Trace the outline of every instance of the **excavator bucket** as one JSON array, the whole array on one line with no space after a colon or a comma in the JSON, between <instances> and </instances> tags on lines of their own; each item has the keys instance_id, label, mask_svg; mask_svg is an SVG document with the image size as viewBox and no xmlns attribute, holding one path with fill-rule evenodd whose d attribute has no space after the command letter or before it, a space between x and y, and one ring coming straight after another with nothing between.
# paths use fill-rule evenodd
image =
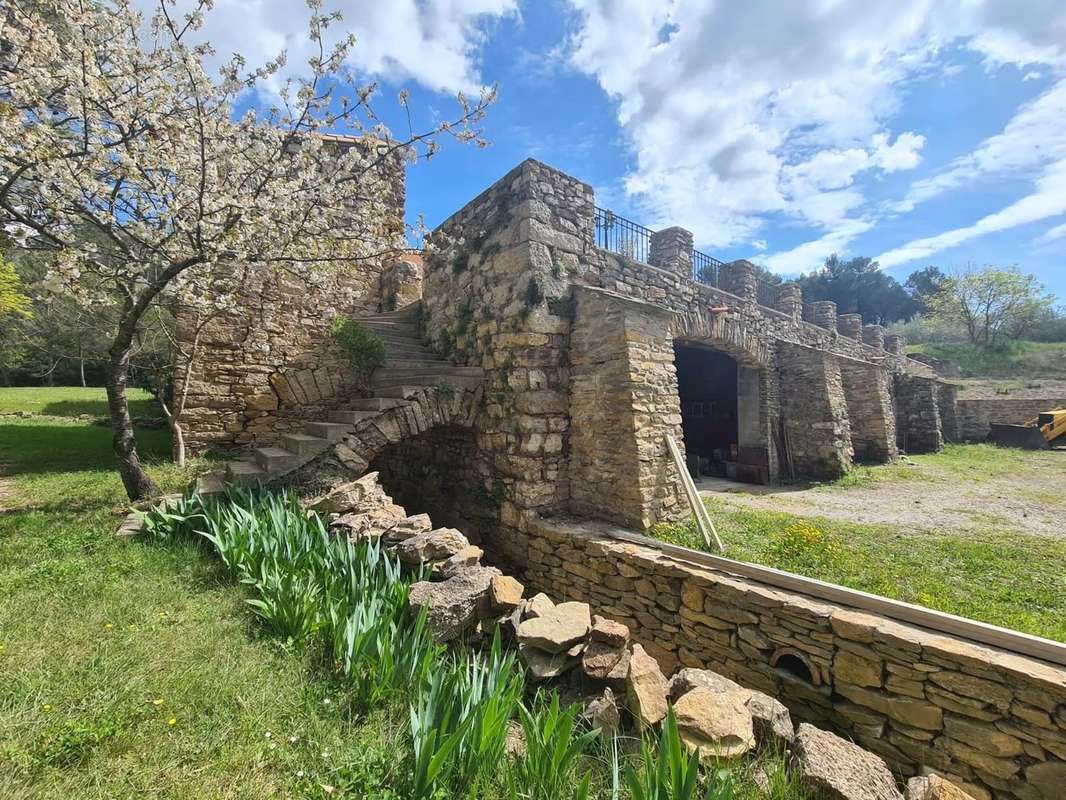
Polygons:
<instances>
[{"instance_id":1,"label":"excavator bucket","mask_svg":"<svg viewBox=\"0 0 1066 800\"><path fill-rule=\"evenodd\" d=\"M1012 447L1031 450L1048 449L1049 444L1040 428L1034 426L997 423L992 423L988 441L999 446Z\"/></svg>"}]
</instances>

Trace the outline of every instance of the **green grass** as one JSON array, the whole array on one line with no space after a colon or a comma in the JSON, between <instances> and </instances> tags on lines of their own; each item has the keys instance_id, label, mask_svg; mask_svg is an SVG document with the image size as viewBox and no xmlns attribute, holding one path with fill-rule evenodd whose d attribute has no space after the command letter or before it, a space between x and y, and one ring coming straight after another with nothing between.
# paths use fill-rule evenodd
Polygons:
<instances>
[{"instance_id":1,"label":"green grass","mask_svg":"<svg viewBox=\"0 0 1066 800\"><path fill-rule=\"evenodd\" d=\"M1049 343L1041 342L1017 341L994 350L986 350L967 343L931 343L915 344L908 347L908 353L918 353L958 363L965 376L1014 378L1021 377L1048 378L1066 378L1066 343L1058 342Z\"/></svg>"},{"instance_id":2,"label":"green grass","mask_svg":"<svg viewBox=\"0 0 1066 800\"><path fill-rule=\"evenodd\" d=\"M60 417L75 417L82 415L106 417L108 413L105 389L97 387L0 387L0 414L11 414L19 412ZM137 387L127 390L131 414L135 417L161 417L160 409L150 393Z\"/></svg>"},{"instance_id":3,"label":"green grass","mask_svg":"<svg viewBox=\"0 0 1066 800\"><path fill-rule=\"evenodd\" d=\"M0 419L0 452L5 462L0 515L0 798L103 800L113 798L358 798L400 800L394 787L402 785L409 752L407 710L393 704L365 710L314 652L286 645L269 635L246 602L250 594L201 548L187 543L155 544L114 538L126 501L112 463L108 428L51 416ZM165 492L181 488L190 475L164 462L170 446L164 431L140 431L137 435L151 474ZM798 800L805 796L784 769L781 755L763 757L775 780L771 800ZM737 800L763 798L749 776L751 766L739 766ZM610 796L604 763L593 779L593 797L604 800ZM68 390L37 390L24 396L45 407ZM8 389L3 398L7 411L22 411Z\"/></svg>"},{"instance_id":4,"label":"green grass","mask_svg":"<svg viewBox=\"0 0 1066 800\"><path fill-rule=\"evenodd\" d=\"M964 535L910 530L902 526L866 525L741 508L719 501L705 501L731 558L764 565L1060 641L1066 640L1066 541L1024 534L1004 527L1001 520L985 512L974 512L975 530ZM660 525L654 533L663 540L697 549L706 549L692 522L681 525Z\"/></svg>"},{"instance_id":5,"label":"green grass","mask_svg":"<svg viewBox=\"0 0 1066 800\"><path fill-rule=\"evenodd\" d=\"M989 444L947 444L939 453L910 455L893 464L870 466L857 466L839 479L828 485L841 488L873 485L879 483L917 481L938 483L964 481L971 483L979 483L1021 472L1038 464L1063 465L1061 454L1042 451L1026 451L1015 448L1004 448Z\"/></svg>"}]
</instances>

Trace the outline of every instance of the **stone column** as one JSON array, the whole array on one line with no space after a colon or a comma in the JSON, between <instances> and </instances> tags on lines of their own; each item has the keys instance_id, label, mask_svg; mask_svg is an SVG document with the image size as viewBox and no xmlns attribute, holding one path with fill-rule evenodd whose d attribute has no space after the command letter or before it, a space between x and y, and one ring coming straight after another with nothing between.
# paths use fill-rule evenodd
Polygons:
<instances>
[{"instance_id":1,"label":"stone column","mask_svg":"<svg viewBox=\"0 0 1066 800\"><path fill-rule=\"evenodd\" d=\"M941 426L944 442L958 442L962 440L959 428L958 413L957 386L949 383L940 382L937 387L938 409L941 419Z\"/></svg>"},{"instance_id":2,"label":"stone column","mask_svg":"<svg viewBox=\"0 0 1066 800\"><path fill-rule=\"evenodd\" d=\"M724 265L720 270L719 284L721 289L751 302L757 302L758 290L758 283L754 265L746 260L739 260Z\"/></svg>"},{"instance_id":3,"label":"stone column","mask_svg":"<svg viewBox=\"0 0 1066 800\"><path fill-rule=\"evenodd\" d=\"M878 365L863 362L841 359L841 370L850 424L853 450L856 460L869 463L886 463L898 457L895 411L892 398L892 379L889 372Z\"/></svg>"},{"instance_id":4,"label":"stone column","mask_svg":"<svg viewBox=\"0 0 1066 800\"><path fill-rule=\"evenodd\" d=\"M887 352L897 355L905 355L906 341L904 336L897 334L888 334L884 336L884 347Z\"/></svg>"},{"instance_id":5,"label":"stone column","mask_svg":"<svg viewBox=\"0 0 1066 800\"><path fill-rule=\"evenodd\" d=\"M937 381L926 377L902 374L896 376L895 387L895 400L898 443L901 450L908 453L938 452L943 447L943 434L938 400Z\"/></svg>"},{"instance_id":6,"label":"stone column","mask_svg":"<svg viewBox=\"0 0 1066 800\"><path fill-rule=\"evenodd\" d=\"M840 334L846 337L856 340L862 341L863 319L861 314L853 313L847 314L839 315L837 319L837 329Z\"/></svg>"},{"instance_id":7,"label":"stone column","mask_svg":"<svg viewBox=\"0 0 1066 800\"><path fill-rule=\"evenodd\" d=\"M835 302L831 301L816 301L810 304L813 323L818 326L833 331L837 331L837 306Z\"/></svg>"},{"instance_id":8,"label":"stone column","mask_svg":"<svg viewBox=\"0 0 1066 800\"><path fill-rule=\"evenodd\" d=\"M884 328L880 325L873 324L863 326L862 333L863 342L872 347L879 349L884 349Z\"/></svg>"},{"instance_id":9,"label":"stone column","mask_svg":"<svg viewBox=\"0 0 1066 800\"><path fill-rule=\"evenodd\" d=\"M792 283L782 283L777 288L775 309L790 316L793 320L798 321L802 319L803 307L802 291L799 285Z\"/></svg>"},{"instance_id":10,"label":"stone column","mask_svg":"<svg viewBox=\"0 0 1066 800\"><path fill-rule=\"evenodd\" d=\"M853 459L850 425L839 360L825 351L781 342L778 347L777 364L780 381L781 413L785 424L788 454L796 477L830 480L840 477L849 469ZM783 465L781 474L788 474Z\"/></svg>"},{"instance_id":11,"label":"stone column","mask_svg":"<svg viewBox=\"0 0 1066 800\"><path fill-rule=\"evenodd\" d=\"M657 522L683 519L688 513L680 481L664 437L671 433L683 448L680 407L670 328L673 316L667 309L594 288L574 286L577 308L570 339L570 509L573 513L646 529Z\"/></svg>"},{"instance_id":12,"label":"stone column","mask_svg":"<svg viewBox=\"0 0 1066 800\"><path fill-rule=\"evenodd\" d=\"M653 266L677 272L691 279L692 270L693 233L683 228L674 226L652 233L650 237L649 258L649 263Z\"/></svg>"}]
</instances>

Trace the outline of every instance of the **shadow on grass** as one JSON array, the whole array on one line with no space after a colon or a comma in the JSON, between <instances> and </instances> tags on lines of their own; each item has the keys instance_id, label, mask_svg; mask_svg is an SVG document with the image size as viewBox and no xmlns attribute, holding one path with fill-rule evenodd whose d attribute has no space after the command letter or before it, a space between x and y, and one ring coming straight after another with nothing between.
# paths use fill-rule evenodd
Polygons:
<instances>
[{"instance_id":1,"label":"shadow on grass","mask_svg":"<svg viewBox=\"0 0 1066 800\"><path fill-rule=\"evenodd\" d=\"M113 470L115 465L110 428L93 425L52 423L36 420L21 420L16 423L0 423L0 450L4 455L7 475L58 473ZM168 430L139 430L137 434L140 455L146 460L165 460L170 454L170 435Z\"/></svg>"},{"instance_id":2,"label":"shadow on grass","mask_svg":"<svg viewBox=\"0 0 1066 800\"><path fill-rule=\"evenodd\" d=\"M108 418L109 414L106 398L98 400L88 400L84 399L51 401L45 404L34 413L47 416L74 417L85 415L104 418ZM130 415L134 417L159 417L161 413L158 405L152 398L142 400L129 400Z\"/></svg>"}]
</instances>

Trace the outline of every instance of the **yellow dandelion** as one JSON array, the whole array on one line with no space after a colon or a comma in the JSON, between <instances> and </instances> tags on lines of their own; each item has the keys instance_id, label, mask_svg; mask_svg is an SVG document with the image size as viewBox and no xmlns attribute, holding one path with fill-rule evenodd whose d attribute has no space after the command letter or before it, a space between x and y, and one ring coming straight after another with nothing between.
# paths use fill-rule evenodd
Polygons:
<instances>
[{"instance_id":1,"label":"yellow dandelion","mask_svg":"<svg viewBox=\"0 0 1066 800\"><path fill-rule=\"evenodd\" d=\"M161 706L165 703L163 698L158 698L153 701L153 705L157 706Z\"/></svg>"},{"instance_id":2,"label":"yellow dandelion","mask_svg":"<svg viewBox=\"0 0 1066 800\"><path fill-rule=\"evenodd\" d=\"M176 725L176 718L171 717L167 722L168 726L172 726Z\"/></svg>"},{"instance_id":3,"label":"yellow dandelion","mask_svg":"<svg viewBox=\"0 0 1066 800\"><path fill-rule=\"evenodd\" d=\"M46 711L51 710L52 707L51 704L46 703L41 707Z\"/></svg>"},{"instance_id":4,"label":"yellow dandelion","mask_svg":"<svg viewBox=\"0 0 1066 800\"><path fill-rule=\"evenodd\" d=\"M109 630L113 628L113 624L111 623L106 623L104 626L105 630Z\"/></svg>"}]
</instances>

